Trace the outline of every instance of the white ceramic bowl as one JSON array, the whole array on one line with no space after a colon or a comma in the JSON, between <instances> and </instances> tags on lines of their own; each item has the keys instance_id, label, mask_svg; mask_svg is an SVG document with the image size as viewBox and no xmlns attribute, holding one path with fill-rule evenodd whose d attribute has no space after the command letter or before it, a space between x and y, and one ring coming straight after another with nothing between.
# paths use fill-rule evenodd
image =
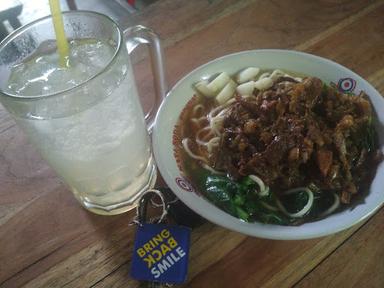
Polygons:
<instances>
[{"instance_id":1,"label":"white ceramic bowl","mask_svg":"<svg viewBox=\"0 0 384 288\"><path fill-rule=\"evenodd\" d=\"M371 101L378 116L378 129L381 150L383 150L384 136L384 99L368 82L352 71L332 61L316 56L300 52L284 50L252 50L229 55L216 59L192 71L178 82L169 92L158 113L153 131L153 148L158 167L165 181L175 194L188 206L197 213L209 220L226 228L246 234L263 238L288 240L313 238L328 235L346 229L372 215L384 202L384 164L380 164L371 186L369 195L365 198L365 203L315 222L306 223L299 226L285 226L257 223L246 223L216 207L203 197L196 194L192 185L181 175L176 163L173 152L172 136L173 130L182 109L194 94L192 85L202 78L223 71L233 74L245 67L254 66L267 69L284 69L318 77L327 83L333 82L342 89L357 93L363 89L370 97Z\"/></svg>"}]
</instances>

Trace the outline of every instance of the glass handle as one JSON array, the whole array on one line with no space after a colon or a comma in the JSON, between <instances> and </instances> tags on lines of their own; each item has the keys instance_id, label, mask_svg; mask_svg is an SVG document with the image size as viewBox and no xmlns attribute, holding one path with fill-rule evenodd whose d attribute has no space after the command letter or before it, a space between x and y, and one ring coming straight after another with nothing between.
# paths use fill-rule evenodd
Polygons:
<instances>
[{"instance_id":1,"label":"glass handle","mask_svg":"<svg viewBox=\"0 0 384 288\"><path fill-rule=\"evenodd\" d=\"M159 37L150 29L141 25L137 25L129 28L124 31L124 34L126 38L126 46L129 54L131 54L134 49L141 44L145 44L148 45L150 53L151 63L152 70L154 74L155 98L154 104L152 108L145 117L147 123L148 129L150 132L154 124L156 113L161 103L165 97L167 88L166 85L164 69L163 54L161 45Z\"/></svg>"}]
</instances>

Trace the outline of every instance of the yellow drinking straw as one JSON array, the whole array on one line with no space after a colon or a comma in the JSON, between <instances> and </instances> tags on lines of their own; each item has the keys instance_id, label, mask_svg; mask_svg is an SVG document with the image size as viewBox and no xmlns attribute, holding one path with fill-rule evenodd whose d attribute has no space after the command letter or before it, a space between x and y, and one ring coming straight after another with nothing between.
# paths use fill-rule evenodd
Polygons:
<instances>
[{"instance_id":1,"label":"yellow drinking straw","mask_svg":"<svg viewBox=\"0 0 384 288\"><path fill-rule=\"evenodd\" d=\"M68 65L69 47L65 34L62 15L61 13L60 4L59 0L49 0L49 3L53 21L55 32L58 50L58 51L60 58L60 66L63 67L67 67Z\"/></svg>"}]
</instances>

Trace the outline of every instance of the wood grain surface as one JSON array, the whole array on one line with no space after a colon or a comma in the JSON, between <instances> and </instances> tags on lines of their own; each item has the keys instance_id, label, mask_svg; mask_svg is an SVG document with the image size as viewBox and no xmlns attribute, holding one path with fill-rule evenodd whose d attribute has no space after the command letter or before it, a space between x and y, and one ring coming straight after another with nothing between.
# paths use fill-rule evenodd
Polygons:
<instances>
[{"instance_id":1,"label":"wood grain surface","mask_svg":"<svg viewBox=\"0 0 384 288\"><path fill-rule=\"evenodd\" d=\"M4 109L0 107L0 287L139 287L139 283L129 277L134 229L128 225L134 213L106 217L95 215L86 211L81 207L55 174L40 157ZM142 12L125 21L126 25L141 24L151 27L160 35L164 43L168 81L171 86L192 69L214 58L242 50L262 48L280 48L301 50L331 59L353 70L372 83L384 95L384 1L350 0L295 1L229 0L162 0L155 3ZM185 287L384 287L384 244L382 239L384 218L384 210L382 209L366 222L331 236L303 241L273 241L249 237L220 227L208 222L193 231L188 280ZM150 106L152 92L151 77L145 53L136 53L135 58L135 72L142 100L146 106Z\"/></svg>"}]
</instances>

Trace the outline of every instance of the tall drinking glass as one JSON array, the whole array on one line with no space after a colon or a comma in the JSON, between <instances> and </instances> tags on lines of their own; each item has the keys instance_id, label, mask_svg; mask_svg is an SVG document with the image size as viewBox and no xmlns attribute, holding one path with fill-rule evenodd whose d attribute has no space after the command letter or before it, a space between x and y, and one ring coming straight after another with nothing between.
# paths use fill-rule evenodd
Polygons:
<instances>
[{"instance_id":1,"label":"tall drinking glass","mask_svg":"<svg viewBox=\"0 0 384 288\"><path fill-rule=\"evenodd\" d=\"M156 169L152 155L148 129L153 125L154 114L149 115L146 122L138 96L130 61L128 54L140 43L149 44L156 91L155 104L151 112L155 113L165 94L165 85L160 44L157 36L149 29L142 26L136 26L122 31L115 22L106 16L98 13L74 11L62 13L66 34L70 44L69 68L57 67L58 59L54 30L51 17L45 17L19 29L5 39L0 45L0 100L52 168L59 174L85 208L99 214L118 214L129 210L135 206L138 199L146 189L153 187L156 179Z\"/></svg>"}]
</instances>

